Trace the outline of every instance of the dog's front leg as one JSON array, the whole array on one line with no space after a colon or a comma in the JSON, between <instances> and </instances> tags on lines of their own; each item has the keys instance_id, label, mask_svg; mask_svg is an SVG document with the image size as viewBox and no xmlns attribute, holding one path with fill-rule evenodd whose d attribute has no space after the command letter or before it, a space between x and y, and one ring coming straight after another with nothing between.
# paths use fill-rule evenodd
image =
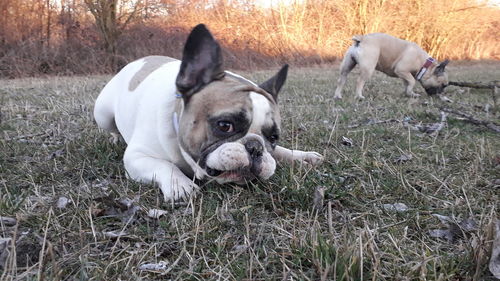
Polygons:
<instances>
[{"instance_id":1,"label":"dog's front leg","mask_svg":"<svg viewBox=\"0 0 500 281\"><path fill-rule=\"evenodd\" d=\"M420 96L420 95L413 92L413 89L416 82L412 74L407 72L401 72L395 71L396 75L402 79L403 79L405 86L405 94L409 97L415 98Z\"/></svg>"},{"instance_id":2,"label":"dog's front leg","mask_svg":"<svg viewBox=\"0 0 500 281\"><path fill-rule=\"evenodd\" d=\"M310 152L312 151L307 152L298 150L293 150L285 148L280 146L277 146L272 154L275 159L280 162L291 163L298 161L302 163L311 165L315 166L320 164L323 160L323 156L316 152Z\"/></svg>"},{"instance_id":3,"label":"dog's front leg","mask_svg":"<svg viewBox=\"0 0 500 281\"><path fill-rule=\"evenodd\" d=\"M130 178L140 182L147 183L156 182L159 186L164 196L165 201L184 199L190 196L190 194L197 190L199 187L189 178L174 164L166 160L152 157L130 146L126 150L124 156L124 164Z\"/></svg>"}]
</instances>

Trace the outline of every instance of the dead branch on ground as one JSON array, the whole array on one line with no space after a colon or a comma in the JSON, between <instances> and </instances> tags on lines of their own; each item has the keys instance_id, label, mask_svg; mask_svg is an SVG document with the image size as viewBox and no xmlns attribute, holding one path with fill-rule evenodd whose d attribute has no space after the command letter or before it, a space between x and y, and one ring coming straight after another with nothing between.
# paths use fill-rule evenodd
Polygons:
<instances>
[{"instance_id":1,"label":"dead branch on ground","mask_svg":"<svg viewBox=\"0 0 500 281\"><path fill-rule=\"evenodd\" d=\"M500 87L500 82L498 81L492 81L488 83L476 82L466 82L450 81L449 84L450 85L462 87L472 88L479 89L493 89L496 87Z\"/></svg>"},{"instance_id":2,"label":"dead branch on ground","mask_svg":"<svg viewBox=\"0 0 500 281\"><path fill-rule=\"evenodd\" d=\"M497 100L498 90L500 87L500 81L495 80L488 83L476 82L461 82L451 81L450 80L449 85L453 85L455 86L471 88L480 89L491 89L491 94L493 101L493 114L495 115L497 111Z\"/></svg>"},{"instance_id":3,"label":"dead branch on ground","mask_svg":"<svg viewBox=\"0 0 500 281\"><path fill-rule=\"evenodd\" d=\"M401 120L396 119L378 120L371 120L371 119L364 123L359 123L351 125L348 126L349 129L356 128L365 125L372 125L390 123L400 123L403 121Z\"/></svg>"},{"instance_id":4,"label":"dead branch on ground","mask_svg":"<svg viewBox=\"0 0 500 281\"><path fill-rule=\"evenodd\" d=\"M467 121L473 124L478 125L484 126L498 133L500 133L500 125L497 124L491 121L479 119L469 114L453 109L445 107L440 107L439 109L444 112L446 112L452 114L457 115L463 118L465 118L461 120Z\"/></svg>"}]
</instances>

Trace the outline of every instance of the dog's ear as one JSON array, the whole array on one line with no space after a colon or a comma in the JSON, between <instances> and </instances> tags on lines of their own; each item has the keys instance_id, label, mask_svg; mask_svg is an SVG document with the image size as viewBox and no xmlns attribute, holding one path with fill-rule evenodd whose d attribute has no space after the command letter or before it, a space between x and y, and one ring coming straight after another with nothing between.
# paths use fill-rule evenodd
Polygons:
<instances>
[{"instance_id":1,"label":"dog's ear","mask_svg":"<svg viewBox=\"0 0 500 281\"><path fill-rule=\"evenodd\" d=\"M435 68L434 73L435 75L439 75L443 73L444 73L446 65L450 62L449 61L447 58L446 60L442 62Z\"/></svg>"},{"instance_id":2,"label":"dog's ear","mask_svg":"<svg viewBox=\"0 0 500 281\"><path fill-rule=\"evenodd\" d=\"M192 95L199 91L200 89L214 80L220 79L225 75L222 66L223 62L220 47L204 24L198 24L190 33L184 47L182 60L179 73L176 79L177 90L181 93L184 100L187 103Z\"/></svg>"},{"instance_id":3,"label":"dog's ear","mask_svg":"<svg viewBox=\"0 0 500 281\"><path fill-rule=\"evenodd\" d=\"M288 71L288 64L285 64L276 75L260 85L258 86L273 96L274 99L277 103L277 96L284 83L285 83Z\"/></svg>"}]
</instances>

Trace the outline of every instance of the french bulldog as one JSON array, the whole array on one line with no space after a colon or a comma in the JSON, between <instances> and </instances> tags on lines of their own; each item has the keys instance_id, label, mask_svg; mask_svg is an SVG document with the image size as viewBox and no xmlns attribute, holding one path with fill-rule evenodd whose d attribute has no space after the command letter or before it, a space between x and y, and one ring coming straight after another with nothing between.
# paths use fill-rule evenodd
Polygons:
<instances>
[{"instance_id":1,"label":"french bulldog","mask_svg":"<svg viewBox=\"0 0 500 281\"><path fill-rule=\"evenodd\" d=\"M230 183L243 184L254 179L266 180L274 174L277 160L288 163L296 161L310 165L318 165L323 159L319 153L287 149L278 145L281 133L278 100L278 93L286 80L288 65L284 65L276 75L259 85L224 69L220 46L205 26L201 23L191 31L185 44L181 61L163 56L149 56L130 63L108 82L97 98L94 110L94 117L99 127L111 133L115 141L121 136L127 144L123 159L128 176L135 181L147 183L153 182L159 185L166 201L186 198L200 188L193 179L213 179L220 183Z\"/></svg>"},{"instance_id":2,"label":"french bulldog","mask_svg":"<svg viewBox=\"0 0 500 281\"><path fill-rule=\"evenodd\" d=\"M448 86L448 76L445 68L449 61L449 59L439 63L431 57L423 49L413 42L406 41L384 33L374 33L365 35L356 35L352 37L353 45L347 50L340 67L340 75L335 93L334 98L341 99L343 95L341 93L349 72L358 64L360 69L360 74L357 80L356 91L357 98L361 99L365 98L362 93L364 84L371 76L374 70L380 71L392 77L398 77L404 80L405 88L405 94L410 97L416 97L420 96L412 91L416 81L419 81L428 95L441 94L446 86Z\"/></svg>"}]
</instances>

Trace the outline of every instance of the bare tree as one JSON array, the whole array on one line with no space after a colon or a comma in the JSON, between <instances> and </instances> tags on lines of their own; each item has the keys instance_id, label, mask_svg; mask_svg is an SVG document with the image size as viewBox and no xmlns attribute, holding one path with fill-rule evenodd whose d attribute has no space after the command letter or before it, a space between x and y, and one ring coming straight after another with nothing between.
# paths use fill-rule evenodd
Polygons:
<instances>
[{"instance_id":1,"label":"bare tree","mask_svg":"<svg viewBox=\"0 0 500 281\"><path fill-rule=\"evenodd\" d=\"M116 47L118 38L126 27L141 9L141 0L133 1L105 0L84 0L84 2L94 18L104 44L104 48L110 56L112 67L116 68ZM119 4L123 5L119 10Z\"/></svg>"}]
</instances>

